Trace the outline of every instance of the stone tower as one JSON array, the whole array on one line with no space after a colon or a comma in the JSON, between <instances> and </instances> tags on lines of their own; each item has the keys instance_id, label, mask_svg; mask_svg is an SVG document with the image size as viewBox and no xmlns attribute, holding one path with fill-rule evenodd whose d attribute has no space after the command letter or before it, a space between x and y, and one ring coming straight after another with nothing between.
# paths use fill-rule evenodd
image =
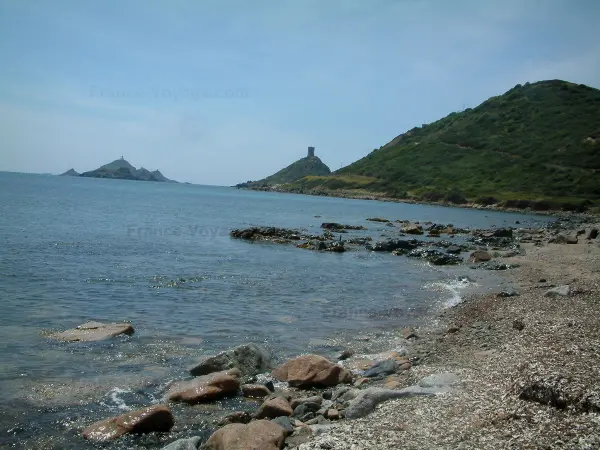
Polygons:
<instances>
[{"instance_id":1,"label":"stone tower","mask_svg":"<svg viewBox=\"0 0 600 450\"><path fill-rule=\"evenodd\" d=\"M308 149L308 155L306 156L310 157L314 157L315 155L314 156L315 147L309 146Z\"/></svg>"}]
</instances>

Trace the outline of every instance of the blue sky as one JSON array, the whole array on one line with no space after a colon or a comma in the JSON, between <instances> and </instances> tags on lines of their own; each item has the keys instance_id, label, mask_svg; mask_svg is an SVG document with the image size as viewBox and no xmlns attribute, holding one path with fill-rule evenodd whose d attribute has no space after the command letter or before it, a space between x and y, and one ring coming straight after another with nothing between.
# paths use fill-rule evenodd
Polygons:
<instances>
[{"instance_id":1,"label":"blue sky","mask_svg":"<svg viewBox=\"0 0 600 450\"><path fill-rule=\"evenodd\" d=\"M265 177L305 155L307 146L314 145L317 153L333 170L359 159L408 129L475 105L520 83L559 78L600 88L600 5L599 1L543 0L392 0L204 1L186 0L162 1L0 0L0 170L59 173L72 167L79 171L91 170L122 155L134 165L162 171L169 178L203 184L229 185Z\"/></svg>"}]
</instances>

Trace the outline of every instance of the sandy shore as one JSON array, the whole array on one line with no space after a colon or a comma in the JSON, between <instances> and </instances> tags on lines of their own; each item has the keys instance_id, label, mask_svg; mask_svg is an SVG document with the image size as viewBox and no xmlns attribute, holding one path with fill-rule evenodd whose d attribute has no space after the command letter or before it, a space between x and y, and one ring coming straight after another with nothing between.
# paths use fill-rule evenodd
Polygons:
<instances>
[{"instance_id":1,"label":"sandy shore","mask_svg":"<svg viewBox=\"0 0 600 450\"><path fill-rule=\"evenodd\" d=\"M366 418L337 422L326 432L299 446L301 450L323 449L336 450L383 449L426 449L433 448L456 449L547 448L600 449L600 239L588 241L581 235L577 244L548 244L548 236L532 236L532 243L521 243L527 254L505 259L505 263L519 263L519 268L505 271L504 276L515 286L518 296L500 297L496 294L472 296L417 331L419 338L406 343L411 357L416 359L413 368L393 380L399 382L398 388L415 384L426 375L453 371L461 381L450 392L432 397L416 397L385 402ZM568 285L571 292L566 296L545 296L551 287ZM399 331L396 339L390 339L390 349L404 340ZM588 223L587 231L598 224Z\"/></svg>"}]
</instances>

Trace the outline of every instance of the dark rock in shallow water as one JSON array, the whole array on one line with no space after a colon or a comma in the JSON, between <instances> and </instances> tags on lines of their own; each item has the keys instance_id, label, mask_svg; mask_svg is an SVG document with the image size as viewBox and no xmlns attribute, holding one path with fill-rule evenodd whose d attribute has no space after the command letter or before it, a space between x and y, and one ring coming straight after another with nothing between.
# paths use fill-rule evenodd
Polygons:
<instances>
[{"instance_id":1,"label":"dark rock in shallow water","mask_svg":"<svg viewBox=\"0 0 600 450\"><path fill-rule=\"evenodd\" d=\"M321 224L321 228L338 231L341 230L365 230L366 228L362 226L358 225L348 225L332 222L334 223L327 223L327 222Z\"/></svg>"},{"instance_id":2,"label":"dark rock in shallow water","mask_svg":"<svg viewBox=\"0 0 600 450\"><path fill-rule=\"evenodd\" d=\"M309 237L297 230L272 227L252 227L245 229L235 229L230 232L231 237L248 240L269 241L279 243L286 243L291 241L295 241Z\"/></svg>"},{"instance_id":3,"label":"dark rock in shallow water","mask_svg":"<svg viewBox=\"0 0 600 450\"><path fill-rule=\"evenodd\" d=\"M195 376L204 375L214 372L218 372L230 369L237 368L241 371L242 376L252 376L266 371L271 368L271 356L265 349L253 343L249 343L237 347L206 359L191 369L190 373Z\"/></svg>"},{"instance_id":4,"label":"dark rock in shallow water","mask_svg":"<svg viewBox=\"0 0 600 450\"><path fill-rule=\"evenodd\" d=\"M252 420L252 416L248 412L244 411L234 411L221 419L219 422L219 425L222 426L232 423L248 423Z\"/></svg>"},{"instance_id":5,"label":"dark rock in shallow water","mask_svg":"<svg viewBox=\"0 0 600 450\"><path fill-rule=\"evenodd\" d=\"M419 257L425 259L435 265L449 265L458 264L462 262L462 258L458 256L446 253L440 251L435 249L423 248L418 248L409 252L407 256L410 257Z\"/></svg>"},{"instance_id":6,"label":"dark rock in shallow water","mask_svg":"<svg viewBox=\"0 0 600 450\"><path fill-rule=\"evenodd\" d=\"M426 243L415 239L407 240L390 239L385 241L378 241L372 244L366 246L367 250L375 251L379 251L390 252L399 249L412 250Z\"/></svg>"},{"instance_id":7,"label":"dark rock in shallow water","mask_svg":"<svg viewBox=\"0 0 600 450\"><path fill-rule=\"evenodd\" d=\"M107 419L94 423L83 430L82 434L85 439L103 442L116 439L126 434L142 434L154 432L167 432L174 426L174 418L169 408L165 405L156 405L127 413L120 416Z\"/></svg>"},{"instance_id":8,"label":"dark rock in shallow water","mask_svg":"<svg viewBox=\"0 0 600 450\"><path fill-rule=\"evenodd\" d=\"M240 380L241 373L238 368L233 370L212 373L208 375L204 375L190 380L180 381L173 383L165 396L171 401L195 404L208 402L228 396L236 394L240 386Z\"/></svg>"},{"instance_id":9,"label":"dark rock in shallow water","mask_svg":"<svg viewBox=\"0 0 600 450\"><path fill-rule=\"evenodd\" d=\"M460 254L462 251L461 247L452 245L454 246L451 246L446 248L446 252L450 254Z\"/></svg>"}]
</instances>

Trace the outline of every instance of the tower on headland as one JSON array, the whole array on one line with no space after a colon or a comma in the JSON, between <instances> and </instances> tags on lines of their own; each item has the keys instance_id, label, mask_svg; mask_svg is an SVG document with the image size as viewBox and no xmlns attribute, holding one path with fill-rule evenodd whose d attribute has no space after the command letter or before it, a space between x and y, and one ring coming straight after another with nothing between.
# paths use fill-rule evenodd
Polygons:
<instances>
[{"instance_id":1,"label":"tower on headland","mask_svg":"<svg viewBox=\"0 0 600 450\"><path fill-rule=\"evenodd\" d=\"M310 157L314 157L315 147L311 146L309 146L308 149L308 155L306 156Z\"/></svg>"}]
</instances>

